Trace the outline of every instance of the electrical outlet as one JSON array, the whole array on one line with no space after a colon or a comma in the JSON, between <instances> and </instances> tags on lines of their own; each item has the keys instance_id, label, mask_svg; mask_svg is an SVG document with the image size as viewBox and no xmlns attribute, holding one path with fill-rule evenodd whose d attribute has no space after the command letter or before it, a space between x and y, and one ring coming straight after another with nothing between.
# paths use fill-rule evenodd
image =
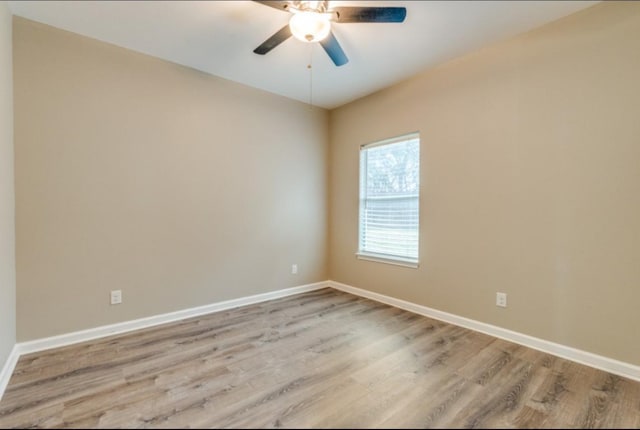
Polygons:
<instances>
[{"instance_id":1,"label":"electrical outlet","mask_svg":"<svg viewBox=\"0 0 640 430\"><path fill-rule=\"evenodd\" d=\"M496 295L496 306L503 307L507 307L507 294L505 293L497 292Z\"/></svg>"},{"instance_id":2,"label":"electrical outlet","mask_svg":"<svg viewBox=\"0 0 640 430\"><path fill-rule=\"evenodd\" d=\"M291 267L291 274L297 274L298 272L298 268L297 264L293 264Z\"/></svg>"},{"instance_id":3,"label":"electrical outlet","mask_svg":"<svg viewBox=\"0 0 640 430\"><path fill-rule=\"evenodd\" d=\"M110 301L111 305L119 304L122 303L122 291L120 290L112 290L110 294Z\"/></svg>"}]
</instances>

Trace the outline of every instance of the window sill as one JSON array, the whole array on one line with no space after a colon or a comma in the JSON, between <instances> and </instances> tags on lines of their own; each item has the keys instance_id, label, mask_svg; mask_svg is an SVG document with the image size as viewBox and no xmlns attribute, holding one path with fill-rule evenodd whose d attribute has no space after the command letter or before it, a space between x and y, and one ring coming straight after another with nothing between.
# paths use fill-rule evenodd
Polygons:
<instances>
[{"instance_id":1,"label":"window sill","mask_svg":"<svg viewBox=\"0 0 640 430\"><path fill-rule=\"evenodd\" d=\"M419 266L419 261L391 257L377 254L360 253L356 253L356 256L358 259L395 265L405 267L417 269Z\"/></svg>"}]
</instances>

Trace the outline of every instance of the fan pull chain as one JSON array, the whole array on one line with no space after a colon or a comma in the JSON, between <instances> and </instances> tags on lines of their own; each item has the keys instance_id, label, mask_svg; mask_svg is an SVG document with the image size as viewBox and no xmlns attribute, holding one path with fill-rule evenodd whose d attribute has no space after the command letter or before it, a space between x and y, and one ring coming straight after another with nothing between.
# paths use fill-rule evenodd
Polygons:
<instances>
[{"instance_id":1,"label":"fan pull chain","mask_svg":"<svg viewBox=\"0 0 640 430\"><path fill-rule=\"evenodd\" d=\"M309 82L310 80L309 86L310 90L309 91L309 103L311 107L312 110L313 106L313 53L313 44L309 44L309 63L307 67L309 71Z\"/></svg>"}]
</instances>

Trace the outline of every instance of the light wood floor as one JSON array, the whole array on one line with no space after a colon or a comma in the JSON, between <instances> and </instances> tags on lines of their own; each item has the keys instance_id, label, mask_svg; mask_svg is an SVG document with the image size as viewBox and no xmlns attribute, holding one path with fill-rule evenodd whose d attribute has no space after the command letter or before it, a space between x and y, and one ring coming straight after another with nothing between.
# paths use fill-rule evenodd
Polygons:
<instances>
[{"instance_id":1,"label":"light wood floor","mask_svg":"<svg viewBox=\"0 0 640 430\"><path fill-rule=\"evenodd\" d=\"M0 405L0 427L131 428L145 427L166 428L203 427L226 428L286 427L301 428L430 428L640 428L640 382L636 382L491 337L331 289L316 291L161 326L21 357Z\"/></svg>"}]
</instances>

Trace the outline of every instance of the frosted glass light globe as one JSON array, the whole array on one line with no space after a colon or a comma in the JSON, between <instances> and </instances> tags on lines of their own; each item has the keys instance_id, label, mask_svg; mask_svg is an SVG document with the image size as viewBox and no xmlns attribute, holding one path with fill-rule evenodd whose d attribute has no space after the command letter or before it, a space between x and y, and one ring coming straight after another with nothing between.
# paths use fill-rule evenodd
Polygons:
<instances>
[{"instance_id":1,"label":"frosted glass light globe","mask_svg":"<svg viewBox=\"0 0 640 430\"><path fill-rule=\"evenodd\" d=\"M331 24L329 20L330 15L311 11L298 11L292 16L289 23L290 29L294 37L301 41L311 43L320 41L327 37L331 29Z\"/></svg>"}]
</instances>

